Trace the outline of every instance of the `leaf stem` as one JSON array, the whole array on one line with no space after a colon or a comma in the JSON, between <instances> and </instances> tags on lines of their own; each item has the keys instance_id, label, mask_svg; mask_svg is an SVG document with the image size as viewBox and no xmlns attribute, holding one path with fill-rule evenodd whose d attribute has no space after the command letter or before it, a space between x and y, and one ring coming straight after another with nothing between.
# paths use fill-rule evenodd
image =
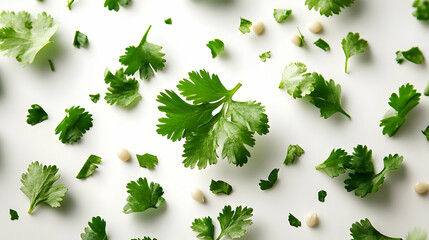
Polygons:
<instances>
[{"instance_id":1,"label":"leaf stem","mask_svg":"<svg viewBox=\"0 0 429 240\"><path fill-rule=\"evenodd\" d=\"M242 85L241 83L238 83L233 89L229 91L229 98L233 98L232 97L235 93Z\"/></svg>"},{"instance_id":2,"label":"leaf stem","mask_svg":"<svg viewBox=\"0 0 429 240\"><path fill-rule=\"evenodd\" d=\"M348 65L348 59L346 56L345 67L345 73L347 73Z\"/></svg>"}]
</instances>

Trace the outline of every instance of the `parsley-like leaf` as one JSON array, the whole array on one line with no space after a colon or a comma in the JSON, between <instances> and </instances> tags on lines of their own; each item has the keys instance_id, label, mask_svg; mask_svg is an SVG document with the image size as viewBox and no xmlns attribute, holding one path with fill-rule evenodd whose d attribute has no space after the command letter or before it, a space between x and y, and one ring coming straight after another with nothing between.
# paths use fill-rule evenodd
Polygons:
<instances>
[{"instance_id":1,"label":"parsley-like leaf","mask_svg":"<svg viewBox=\"0 0 429 240\"><path fill-rule=\"evenodd\" d=\"M415 90L413 85L408 84L406 85L402 85L399 89L399 95L393 93L389 99L389 105L393 108L386 112L385 117L381 120L380 127L383 127L383 135L387 133L390 137L394 135L404 122L406 116L409 111L419 104L421 94Z\"/></svg>"},{"instance_id":2,"label":"parsley-like leaf","mask_svg":"<svg viewBox=\"0 0 429 240\"><path fill-rule=\"evenodd\" d=\"M420 229L416 229L412 230L412 231L408 233L407 240L427 240L427 233Z\"/></svg>"},{"instance_id":3,"label":"parsley-like leaf","mask_svg":"<svg viewBox=\"0 0 429 240\"><path fill-rule=\"evenodd\" d=\"M63 143L71 143L79 141L83 134L93 126L92 121L92 115L85 111L85 109L78 106L74 106L69 109L64 110L67 114L57 127L56 126L55 133L56 135L60 133L59 140Z\"/></svg>"},{"instance_id":4,"label":"parsley-like leaf","mask_svg":"<svg viewBox=\"0 0 429 240\"><path fill-rule=\"evenodd\" d=\"M418 47L412 47L412 48L406 51L397 51L396 54L396 60L398 64L401 64L406 59L416 64L422 64L424 60L424 57L422 53Z\"/></svg>"},{"instance_id":5,"label":"parsley-like leaf","mask_svg":"<svg viewBox=\"0 0 429 240\"><path fill-rule=\"evenodd\" d=\"M325 51L325 52L330 50L330 48L329 44L325 41L322 39L320 38L314 42L314 46L315 45Z\"/></svg>"},{"instance_id":6,"label":"parsley-like leaf","mask_svg":"<svg viewBox=\"0 0 429 240\"><path fill-rule=\"evenodd\" d=\"M98 93L96 94L92 94L94 95L90 94L89 96L92 102L97 103L98 102L100 98L100 94Z\"/></svg>"},{"instance_id":7,"label":"parsley-like leaf","mask_svg":"<svg viewBox=\"0 0 429 240\"><path fill-rule=\"evenodd\" d=\"M120 6L124 6L128 5L131 1L132 0L105 0L104 7L107 7L109 11L113 10L117 12L119 11L120 7Z\"/></svg>"},{"instance_id":8,"label":"parsley-like leaf","mask_svg":"<svg viewBox=\"0 0 429 240\"><path fill-rule=\"evenodd\" d=\"M236 239L242 237L248 232L244 229L252 224L252 220L250 219L253 215L253 209L251 208L239 206L233 211L229 205L224 207L222 211L217 218L220 224L221 228L221 232L217 239L218 240L224 236L228 236L232 239Z\"/></svg>"},{"instance_id":9,"label":"parsley-like leaf","mask_svg":"<svg viewBox=\"0 0 429 240\"><path fill-rule=\"evenodd\" d=\"M134 75L138 70L141 79L148 79L154 75L154 71L162 70L165 66L166 59L162 58L166 55L164 53L160 52L162 48L161 46L157 45L147 42L147 36L151 27L149 26L146 32L141 41L137 47L133 46L127 47L125 55L120 56L119 62L123 65L127 67L124 74L130 75Z\"/></svg>"},{"instance_id":10,"label":"parsley-like leaf","mask_svg":"<svg viewBox=\"0 0 429 240\"><path fill-rule=\"evenodd\" d=\"M296 160L297 157L301 156L304 152L304 150L298 145L294 145L290 144L288 147L286 158L285 157L284 164L287 165L288 165L292 163Z\"/></svg>"},{"instance_id":11,"label":"parsley-like leaf","mask_svg":"<svg viewBox=\"0 0 429 240\"><path fill-rule=\"evenodd\" d=\"M166 92L159 95L157 101L161 103L159 110L166 113L166 117L160 118L157 131L160 134L174 141L186 138L184 145L184 166L193 168L197 165L199 169L206 168L208 164L212 165L217 163L217 157L216 149L222 145L222 158L226 158L231 163L237 166L241 166L247 163L250 154L245 145L252 147L255 142L253 136L256 132L261 135L268 133L268 119L263 106L253 101L243 102L239 102L232 100L232 96L241 87L241 83L231 90L227 90L220 81L217 75L211 75L204 70L198 72L193 72L189 73L189 80L185 79L179 82L178 88L182 95L189 101L193 101L192 105L183 100L173 91L166 90ZM222 106L220 111L213 116L211 112Z\"/></svg>"},{"instance_id":12,"label":"parsley-like leaf","mask_svg":"<svg viewBox=\"0 0 429 240\"><path fill-rule=\"evenodd\" d=\"M274 9L274 11L273 15L275 19L278 23L281 23L285 20L292 14L292 10L284 9Z\"/></svg>"},{"instance_id":13,"label":"parsley-like leaf","mask_svg":"<svg viewBox=\"0 0 429 240\"><path fill-rule=\"evenodd\" d=\"M348 62L349 58L357 54L363 53L368 47L368 43L365 39L360 39L360 37L359 33L355 33L349 32L347 36L342 40L341 45L342 43L342 48L344 52L346 58L345 63L345 72L347 73L348 66Z\"/></svg>"},{"instance_id":14,"label":"parsley-like leaf","mask_svg":"<svg viewBox=\"0 0 429 240\"><path fill-rule=\"evenodd\" d=\"M300 220L295 217L295 216L290 213L289 212L288 220L290 225L297 228L300 227L302 226L300 225L302 225Z\"/></svg>"},{"instance_id":15,"label":"parsley-like leaf","mask_svg":"<svg viewBox=\"0 0 429 240\"><path fill-rule=\"evenodd\" d=\"M12 220L17 220L19 219L19 215L18 215L17 211L16 211L13 209L9 209L10 217L11 220L14 221Z\"/></svg>"},{"instance_id":16,"label":"parsley-like leaf","mask_svg":"<svg viewBox=\"0 0 429 240\"><path fill-rule=\"evenodd\" d=\"M96 164L100 164L101 162L101 157L94 155L90 155L79 172L76 177L77 179L81 179L89 177L98 167Z\"/></svg>"},{"instance_id":17,"label":"parsley-like leaf","mask_svg":"<svg viewBox=\"0 0 429 240\"><path fill-rule=\"evenodd\" d=\"M271 58L271 51L266 51L268 52L265 52L260 55L259 54L259 58L262 60L260 61L266 62L267 57L268 58Z\"/></svg>"},{"instance_id":18,"label":"parsley-like leaf","mask_svg":"<svg viewBox=\"0 0 429 240\"><path fill-rule=\"evenodd\" d=\"M54 165L45 166L37 161L29 164L28 168L27 173L22 174L21 181L23 185L20 189L30 200L30 207L28 213L31 214L34 209L40 204L44 203L49 205L54 208L59 207L68 189L62 184L53 185L60 177L59 173L57 176L58 168Z\"/></svg>"},{"instance_id":19,"label":"parsley-like leaf","mask_svg":"<svg viewBox=\"0 0 429 240\"><path fill-rule=\"evenodd\" d=\"M216 181L212 180L210 186L210 191L215 194L223 193L229 195L232 191L232 186L229 184L221 180Z\"/></svg>"},{"instance_id":20,"label":"parsley-like leaf","mask_svg":"<svg viewBox=\"0 0 429 240\"><path fill-rule=\"evenodd\" d=\"M321 202L325 202L325 199L327 195L327 192L324 190L320 190L318 193L318 200Z\"/></svg>"},{"instance_id":21,"label":"parsley-like leaf","mask_svg":"<svg viewBox=\"0 0 429 240\"><path fill-rule=\"evenodd\" d=\"M48 115L41 106L37 104L33 104L29 110L28 108L27 122L27 123L31 125L35 125L39 123L44 121L44 120L48 119Z\"/></svg>"},{"instance_id":22,"label":"parsley-like leaf","mask_svg":"<svg viewBox=\"0 0 429 240\"><path fill-rule=\"evenodd\" d=\"M92 222L88 222L88 227L85 227L84 231L85 232L80 235L82 240L107 240L106 227L106 223L104 219L103 219L99 216L92 218Z\"/></svg>"},{"instance_id":23,"label":"parsley-like leaf","mask_svg":"<svg viewBox=\"0 0 429 240\"><path fill-rule=\"evenodd\" d=\"M164 194L163 189L158 183L151 182L149 186L147 179L139 178L136 182L132 181L127 184L128 193L130 194L127 199L127 204L123 207L123 212L127 214L135 212L143 212L150 208L158 208L164 204L166 200L161 196Z\"/></svg>"},{"instance_id":24,"label":"parsley-like leaf","mask_svg":"<svg viewBox=\"0 0 429 240\"><path fill-rule=\"evenodd\" d=\"M310 73L306 73L307 69L305 64L297 62L295 63L291 63L286 66L282 74L282 79L279 85L279 89L280 88L286 87L288 94L295 98L300 98L311 93L314 89L314 79Z\"/></svg>"},{"instance_id":25,"label":"parsley-like leaf","mask_svg":"<svg viewBox=\"0 0 429 240\"><path fill-rule=\"evenodd\" d=\"M429 1L427 0L415 0L412 6L417 9L415 10L417 11L413 12L413 16L414 16L419 20L429 20Z\"/></svg>"},{"instance_id":26,"label":"parsley-like leaf","mask_svg":"<svg viewBox=\"0 0 429 240\"><path fill-rule=\"evenodd\" d=\"M79 31L76 31L75 34L73 42L73 46L75 46L77 48L83 47L84 48L88 46L88 39L87 35L84 34Z\"/></svg>"},{"instance_id":27,"label":"parsley-like leaf","mask_svg":"<svg viewBox=\"0 0 429 240\"><path fill-rule=\"evenodd\" d=\"M425 135L428 142L429 140L429 127L428 125L424 131L422 131L423 135Z\"/></svg>"},{"instance_id":28,"label":"parsley-like leaf","mask_svg":"<svg viewBox=\"0 0 429 240\"><path fill-rule=\"evenodd\" d=\"M138 160L140 167L146 168L148 169L152 169L158 164L158 160L157 156L147 153L146 154L140 155L137 154L136 156Z\"/></svg>"},{"instance_id":29,"label":"parsley-like leaf","mask_svg":"<svg viewBox=\"0 0 429 240\"><path fill-rule=\"evenodd\" d=\"M214 226L210 217L205 217L203 218L197 219L196 218L192 224L191 229L194 231L199 233L197 236L197 238L207 240L214 240Z\"/></svg>"},{"instance_id":30,"label":"parsley-like leaf","mask_svg":"<svg viewBox=\"0 0 429 240\"><path fill-rule=\"evenodd\" d=\"M3 51L5 56L13 57L24 66L31 64L39 51L47 45L51 43L50 39L57 30L59 26L59 23L53 24L53 18L45 12L38 14L36 18L32 19L31 15L25 11L21 11L17 13L13 12L3 11L0 15L0 25L4 25L0 30L0 51Z\"/></svg>"},{"instance_id":31,"label":"parsley-like leaf","mask_svg":"<svg viewBox=\"0 0 429 240\"><path fill-rule=\"evenodd\" d=\"M351 235L354 238L351 240L403 240L400 238L394 238L388 237L382 234L373 227L371 223L368 219L363 219L359 222L357 222L353 223L351 229L350 227Z\"/></svg>"},{"instance_id":32,"label":"parsley-like leaf","mask_svg":"<svg viewBox=\"0 0 429 240\"><path fill-rule=\"evenodd\" d=\"M316 166L317 171L318 170L323 170L329 177L333 178L338 176L343 173L345 173L345 169L350 166L351 156L348 155L346 151L342 149L336 149L338 150L333 149L329 157L323 163Z\"/></svg>"},{"instance_id":33,"label":"parsley-like leaf","mask_svg":"<svg viewBox=\"0 0 429 240\"><path fill-rule=\"evenodd\" d=\"M122 68L116 71L114 76L110 71L106 71L104 80L106 84L110 84L110 86L106 89L110 92L107 92L104 99L111 105L115 104L121 107L126 108L132 107L136 105L141 99L141 95L139 92L139 84L137 80L133 78L128 79L124 73L124 69Z\"/></svg>"},{"instance_id":34,"label":"parsley-like leaf","mask_svg":"<svg viewBox=\"0 0 429 240\"><path fill-rule=\"evenodd\" d=\"M164 23L170 25L172 24L172 20L173 19L169 18L165 20L164 19Z\"/></svg>"},{"instance_id":35,"label":"parsley-like leaf","mask_svg":"<svg viewBox=\"0 0 429 240\"><path fill-rule=\"evenodd\" d=\"M276 182L277 182L279 169L277 168L271 171L268 177L268 180L260 180L260 181L259 185L261 190L266 190L272 188Z\"/></svg>"},{"instance_id":36,"label":"parsley-like leaf","mask_svg":"<svg viewBox=\"0 0 429 240\"><path fill-rule=\"evenodd\" d=\"M250 33L250 27L252 26L252 22L246 19L242 18L240 18L240 24L239 29L243 34Z\"/></svg>"},{"instance_id":37,"label":"parsley-like leaf","mask_svg":"<svg viewBox=\"0 0 429 240\"><path fill-rule=\"evenodd\" d=\"M211 51L212 58L214 58L224 51L224 43L219 39L215 39L213 40L208 42L206 45Z\"/></svg>"},{"instance_id":38,"label":"parsley-like leaf","mask_svg":"<svg viewBox=\"0 0 429 240\"><path fill-rule=\"evenodd\" d=\"M323 15L327 17L331 16L334 14L338 14L341 12L342 8L345 8L351 6L354 2L354 0L306 0L304 5L307 5L309 10L313 9L314 7L314 10L319 11L320 15Z\"/></svg>"}]
</instances>

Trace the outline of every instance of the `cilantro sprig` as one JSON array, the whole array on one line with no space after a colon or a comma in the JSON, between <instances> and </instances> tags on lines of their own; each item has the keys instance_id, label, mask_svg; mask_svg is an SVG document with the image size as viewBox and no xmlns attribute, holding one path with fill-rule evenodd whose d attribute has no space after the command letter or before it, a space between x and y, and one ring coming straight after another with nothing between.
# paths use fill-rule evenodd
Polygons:
<instances>
[{"instance_id":1,"label":"cilantro sprig","mask_svg":"<svg viewBox=\"0 0 429 240\"><path fill-rule=\"evenodd\" d=\"M137 80L133 78L127 78L122 67L114 73L116 74L112 74L109 70L106 70L105 76L104 80L106 84L109 84L109 87L107 88L108 92L106 93L104 98L108 104L112 105L115 104L121 107L126 108L130 108L136 105L141 99L141 95L139 92L139 84Z\"/></svg>"},{"instance_id":2,"label":"cilantro sprig","mask_svg":"<svg viewBox=\"0 0 429 240\"><path fill-rule=\"evenodd\" d=\"M81 239L84 240L107 240L106 227L106 223L104 219L103 219L99 216L92 218L92 222L88 222L88 227L85 227L84 231L85 232L81 234Z\"/></svg>"},{"instance_id":3,"label":"cilantro sprig","mask_svg":"<svg viewBox=\"0 0 429 240\"><path fill-rule=\"evenodd\" d=\"M123 207L123 212L127 214L135 212L143 212L150 208L158 208L164 204L165 204L165 200L162 196L164 193L163 188L158 183L152 182L149 184L146 178L140 178L136 181L132 181L127 184L128 193L130 194L127 199L127 204Z\"/></svg>"},{"instance_id":4,"label":"cilantro sprig","mask_svg":"<svg viewBox=\"0 0 429 240\"><path fill-rule=\"evenodd\" d=\"M341 12L342 8L350 7L354 2L354 0L306 0L304 5L307 5L309 10L313 9L314 7L314 10L319 11L320 15L323 15L327 17L331 16L334 14L338 14Z\"/></svg>"},{"instance_id":5,"label":"cilantro sprig","mask_svg":"<svg viewBox=\"0 0 429 240\"><path fill-rule=\"evenodd\" d=\"M355 33L349 32L347 36L342 40L341 45L342 43L342 48L344 52L346 60L345 61L345 71L347 74L348 70L348 60L353 56L357 54L363 53L368 47L368 43L365 39L360 39L360 37L359 33Z\"/></svg>"},{"instance_id":6,"label":"cilantro sprig","mask_svg":"<svg viewBox=\"0 0 429 240\"><path fill-rule=\"evenodd\" d=\"M92 115L85 111L85 109L78 106L74 106L69 109L66 109L65 112L67 113L65 117L55 129L55 135L60 134L59 139L62 143L71 143L79 141L85 132L89 130L93 126L92 121Z\"/></svg>"},{"instance_id":7,"label":"cilantro sprig","mask_svg":"<svg viewBox=\"0 0 429 240\"><path fill-rule=\"evenodd\" d=\"M351 240L403 240L400 238L394 238L388 237L382 234L373 227L370 221L366 218L352 224L352 227L350 228L351 236L354 238Z\"/></svg>"}]
</instances>

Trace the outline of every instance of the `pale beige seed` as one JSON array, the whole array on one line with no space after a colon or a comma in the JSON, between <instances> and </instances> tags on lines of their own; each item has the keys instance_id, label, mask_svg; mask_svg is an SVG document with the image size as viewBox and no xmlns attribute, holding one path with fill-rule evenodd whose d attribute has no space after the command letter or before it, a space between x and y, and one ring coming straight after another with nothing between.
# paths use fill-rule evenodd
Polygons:
<instances>
[{"instance_id":1,"label":"pale beige seed","mask_svg":"<svg viewBox=\"0 0 429 240\"><path fill-rule=\"evenodd\" d=\"M309 23L308 23L307 27L309 31L313 33L317 33L321 32L323 28L321 23L320 22L316 20L317 21L313 21Z\"/></svg>"},{"instance_id":2,"label":"pale beige seed","mask_svg":"<svg viewBox=\"0 0 429 240\"><path fill-rule=\"evenodd\" d=\"M252 24L251 28L255 34L260 35L262 34L265 28L264 23L262 22L255 22L257 23Z\"/></svg>"},{"instance_id":3,"label":"pale beige seed","mask_svg":"<svg viewBox=\"0 0 429 240\"><path fill-rule=\"evenodd\" d=\"M204 203L205 199L204 193L199 189L197 188L192 191L191 190L191 195L194 200L200 202L200 203Z\"/></svg>"},{"instance_id":4,"label":"pale beige seed","mask_svg":"<svg viewBox=\"0 0 429 240\"><path fill-rule=\"evenodd\" d=\"M415 192L419 194L423 194L427 192L429 189L429 185L427 183L421 182L417 182L414 186L414 188Z\"/></svg>"},{"instance_id":5,"label":"pale beige seed","mask_svg":"<svg viewBox=\"0 0 429 240\"><path fill-rule=\"evenodd\" d=\"M290 37L290 41L295 45L297 46L301 46L301 40L300 36L299 36L296 34L295 34Z\"/></svg>"},{"instance_id":6,"label":"pale beige seed","mask_svg":"<svg viewBox=\"0 0 429 240\"><path fill-rule=\"evenodd\" d=\"M315 227L318 223L318 217L316 213L314 212L311 213L307 216L306 221L307 226L311 227Z\"/></svg>"},{"instance_id":7,"label":"pale beige seed","mask_svg":"<svg viewBox=\"0 0 429 240\"><path fill-rule=\"evenodd\" d=\"M118 158L123 161L125 162L130 160L131 156L129 151L126 149L120 149L117 153Z\"/></svg>"}]
</instances>

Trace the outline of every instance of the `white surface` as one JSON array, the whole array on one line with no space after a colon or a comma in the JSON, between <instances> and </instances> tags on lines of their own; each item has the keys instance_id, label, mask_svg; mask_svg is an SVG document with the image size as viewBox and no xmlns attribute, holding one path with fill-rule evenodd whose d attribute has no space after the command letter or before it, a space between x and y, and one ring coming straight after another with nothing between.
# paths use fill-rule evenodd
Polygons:
<instances>
[{"instance_id":1,"label":"white surface","mask_svg":"<svg viewBox=\"0 0 429 240\"><path fill-rule=\"evenodd\" d=\"M112 13L103 7L103 1L76 0L71 11L66 8L66 0L2 1L1 8L5 10L26 10L34 14L47 10L61 25L50 48L58 49L54 54L41 53L34 64L23 68L12 58L0 57L0 192L0 239L77 239L91 218L98 215L106 220L109 239L127 239L148 236L160 239L196 239L190 228L193 218L210 216L215 219L224 205L254 207L253 223L243 240L278 239L350 239L349 230L352 223L366 217L382 232L391 236L405 237L407 232L418 226L429 232L429 198L414 193L413 186L417 181L429 181L428 143L420 131L429 124L429 100L423 96L419 105L409 113L407 121L393 138L382 135L379 122L386 110L389 96L405 83L412 83L421 93L429 79L427 63L416 65L409 62L399 65L395 62L395 51L417 46L429 58L429 25L418 21L412 15L412 1L392 0L360 0L337 16L326 18L306 8L303 0L232 0L228 3L215 4L196 0L134 0L131 6ZM270 134L256 137L256 146L250 149L252 156L248 164L241 168L230 165L221 160L219 164L201 171L184 168L182 164L182 143L172 142L156 133L157 119L163 115L157 110L156 95L165 89L174 89L179 80L187 76L187 72L204 68L218 75L227 88L232 88L238 81L244 85L234 96L240 100L256 100L265 105L269 118ZM102 98L96 105L90 101L88 94L107 92L102 76L106 67L113 71L120 67L118 59L129 45L137 45L149 24L153 25L147 40L162 46L167 59L166 68L149 81L139 81L143 100L131 111L108 105ZM405 157L400 170L388 174L385 182L378 192L362 199L344 189L343 178L330 179L325 173L315 170L314 166L325 160L333 148L343 148L350 152L358 144L365 144L373 150L373 159L377 170L381 170L383 156L397 152ZM303 61L308 68L342 85L343 107L352 117L351 121L337 114L327 120L320 118L318 109L301 100L295 100L277 87L284 67L292 61ZM56 209L39 205L32 215L28 215L29 200L20 190L20 177L32 161L58 165L61 180L69 189L62 207ZM165 192L166 207L141 213L123 214L122 209L126 202L126 183L141 177L160 183ZM78 144L63 145L53 131L65 114L64 109L78 104L93 114L94 125ZM366 53L352 57L349 62L349 74L344 74L344 58L340 43L349 31L358 32L370 45ZM103 161L94 175L84 181L74 178L89 154L101 155ZM40 104L49 114L49 120L31 127L25 122L27 110L33 102ZM297 229L288 225L287 216L290 212L303 221L310 211L316 211L320 220L319 226L313 229L306 226ZM266 29L262 35L242 34L238 29L240 17L264 22ZM216 196L210 193L208 187L211 179L223 179L235 188L230 196ZM306 152L294 165L282 166L287 148L290 143L302 146ZM147 152L159 156L159 165L152 171L139 167L135 155ZM223 39L228 57L213 59L205 43L215 38ZM272 168L280 168L278 183L270 191L261 191L258 185L259 179L266 179ZM75 49L72 44L75 29L87 34L90 42L89 49ZM293 8L292 18L279 25L272 14L274 8ZM297 32L297 25L306 37L307 47L299 48L290 43L289 37ZM307 22L319 19L325 27L321 35L311 34L306 28ZM206 195L206 203L200 204L191 199L190 190L201 187ZM129 149L133 157L127 164L118 160L115 151L121 147ZM328 54L311 44L320 37L324 38L332 47ZM264 64L257 56L270 49L273 57ZM9 221L9 207L17 210L20 216L19 221ZM317 201L317 192L322 189L328 192L325 204ZM54 59L56 72L49 71L47 57ZM174 25L165 25L163 20L171 17ZM216 220L215 226L218 233L219 226Z\"/></svg>"}]
</instances>

